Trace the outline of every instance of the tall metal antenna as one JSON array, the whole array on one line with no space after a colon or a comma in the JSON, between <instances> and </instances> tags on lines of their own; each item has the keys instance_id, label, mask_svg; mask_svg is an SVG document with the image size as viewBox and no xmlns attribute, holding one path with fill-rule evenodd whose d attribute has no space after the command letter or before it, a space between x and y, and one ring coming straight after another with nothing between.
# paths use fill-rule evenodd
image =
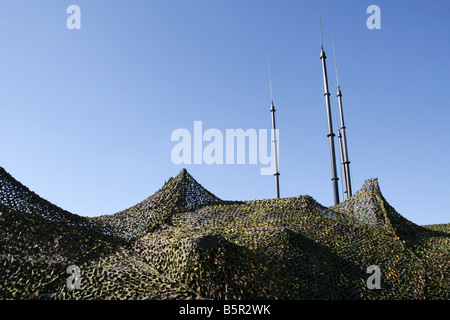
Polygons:
<instances>
[{"instance_id":1,"label":"tall metal antenna","mask_svg":"<svg viewBox=\"0 0 450 320\"><path fill-rule=\"evenodd\" d=\"M279 184L279 180L278 161L277 139L276 133L275 116L275 109L273 101L272 80L271 74L270 57L269 53L268 51L268 56L269 76L270 84L271 104L272 126L272 139L274 156L275 164L275 174L274 172L276 187L276 198L280 198Z\"/></svg>"},{"instance_id":2,"label":"tall metal antenna","mask_svg":"<svg viewBox=\"0 0 450 320\"><path fill-rule=\"evenodd\" d=\"M350 174L350 167L349 169L350 162L348 158L348 151L347 144L346 129L344 119L343 107L342 102L342 94L339 83L339 79L338 75L336 58L333 33L332 38L335 67L336 69L337 85L338 87L337 94L339 105L341 124L340 132L342 131L343 162L345 183L347 198L350 198L352 195L351 181Z\"/></svg>"},{"instance_id":3,"label":"tall metal antenna","mask_svg":"<svg viewBox=\"0 0 450 320\"><path fill-rule=\"evenodd\" d=\"M334 141L335 134L333 132L332 118L331 114L330 101L330 95L328 87L328 83L326 63L326 56L323 48L322 35L321 17L320 12L320 0L319 1L319 18L321 37L321 51L320 58L322 61L323 72L324 84L326 107L327 111L328 123L329 132L327 136L329 138L331 158L332 172L332 179L334 198L335 205L339 204L339 195L338 180L336 166L335 146Z\"/></svg>"},{"instance_id":4,"label":"tall metal antenna","mask_svg":"<svg viewBox=\"0 0 450 320\"><path fill-rule=\"evenodd\" d=\"M344 151L343 152L342 136L341 131L342 130L338 129L338 139L340 148L341 162L341 176L343 175L344 177L345 182L346 180L345 178L346 174L346 169L343 157ZM341 183L344 194L348 194L347 185L348 184L345 184L345 188L342 184L342 181Z\"/></svg>"}]
</instances>

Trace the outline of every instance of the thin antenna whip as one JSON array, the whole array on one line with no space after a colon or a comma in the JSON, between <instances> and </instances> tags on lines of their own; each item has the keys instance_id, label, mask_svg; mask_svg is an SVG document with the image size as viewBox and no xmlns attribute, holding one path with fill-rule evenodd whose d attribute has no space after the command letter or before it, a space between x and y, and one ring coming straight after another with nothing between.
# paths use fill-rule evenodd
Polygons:
<instances>
[{"instance_id":1,"label":"thin antenna whip","mask_svg":"<svg viewBox=\"0 0 450 320\"><path fill-rule=\"evenodd\" d=\"M273 105L273 97L272 80L271 73L270 56L269 51L267 52L268 58L269 75L270 85L270 89L271 101Z\"/></svg>"},{"instance_id":2,"label":"thin antenna whip","mask_svg":"<svg viewBox=\"0 0 450 320\"><path fill-rule=\"evenodd\" d=\"M338 72L336 56L335 50L334 39L333 32L331 33L332 39L333 52L334 58L335 69L336 73L337 83L338 88L340 87L339 82Z\"/></svg>"},{"instance_id":3,"label":"thin antenna whip","mask_svg":"<svg viewBox=\"0 0 450 320\"><path fill-rule=\"evenodd\" d=\"M320 0L318 0L318 4L319 16L319 20L320 36L321 44L321 48L323 48L323 43L322 28L321 13L320 4Z\"/></svg>"}]
</instances>

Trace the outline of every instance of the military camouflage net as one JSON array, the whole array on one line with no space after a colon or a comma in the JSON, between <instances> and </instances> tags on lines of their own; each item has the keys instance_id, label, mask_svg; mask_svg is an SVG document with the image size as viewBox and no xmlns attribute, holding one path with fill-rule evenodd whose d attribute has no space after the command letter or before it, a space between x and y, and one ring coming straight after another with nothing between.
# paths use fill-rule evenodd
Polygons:
<instances>
[{"instance_id":1,"label":"military camouflage net","mask_svg":"<svg viewBox=\"0 0 450 320\"><path fill-rule=\"evenodd\" d=\"M300 299L449 299L449 278L450 224L426 226L418 226L398 214L383 197L376 179L368 180L355 195L337 206L325 208L309 196L249 201L222 201L200 185L183 169L178 176L171 179L156 193L142 202L122 212L91 218L80 217L67 212L38 197L0 168L1 191L0 196L0 298L5 299ZM381 272L381 289L368 289L366 281L370 275L366 271L369 265L377 265ZM69 289L66 281L71 276L65 272L70 265L79 266L81 273L80 289Z\"/></svg>"},{"instance_id":2,"label":"military camouflage net","mask_svg":"<svg viewBox=\"0 0 450 320\"><path fill-rule=\"evenodd\" d=\"M140 203L128 209L112 215L106 215L93 219L103 226L105 232L117 236L128 239L139 237L157 227L161 224L168 221L173 213L186 210L193 210L202 206L215 203L222 201L200 185L193 178L184 168L175 178L170 178L168 182L159 191Z\"/></svg>"}]
</instances>

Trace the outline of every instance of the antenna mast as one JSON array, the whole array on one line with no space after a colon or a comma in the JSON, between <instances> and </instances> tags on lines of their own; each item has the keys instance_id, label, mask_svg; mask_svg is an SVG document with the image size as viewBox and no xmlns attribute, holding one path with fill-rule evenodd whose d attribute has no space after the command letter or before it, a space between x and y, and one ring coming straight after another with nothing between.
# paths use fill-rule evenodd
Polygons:
<instances>
[{"instance_id":1,"label":"antenna mast","mask_svg":"<svg viewBox=\"0 0 450 320\"><path fill-rule=\"evenodd\" d=\"M349 169L350 162L348 158L348 154L346 134L346 129L344 121L344 117L342 101L342 93L340 89L338 73L337 66L333 33L332 35L333 50L335 65L337 81L338 91L337 89L337 94L339 105L341 124L340 132L342 130L342 148L341 148L343 155L343 163L345 183L347 198L349 198L352 196L352 192L350 174L350 167Z\"/></svg>"},{"instance_id":2,"label":"antenna mast","mask_svg":"<svg viewBox=\"0 0 450 320\"><path fill-rule=\"evenodd\" d=\"M275 174L274 172L276 187L276 198L280 198L279 184L279 180L278 161L277 139L276 133L275 116L275 109L273 101L272 80L271 75L270 60L269 51L268 54L269 75L270 83L271 105L272 127L272 139L274 156L275 164Z\"/></svg>"},{"instance_id":3,"label":"antenna mast","mask_svg":"<svg viewBox=\"0 0 450 320\"><path fill-rule=\"evenodd\" d=\"M344 150L343 152L342 138L341 129L338 129L338 138L340 150L341 160L341 164L344 177L345 178L346 174L346 168L344 163L343 156ZM344 193L347 194L348 194L347 185L347 183L345 186ZM345 180L344 178L345 182L346 182L346 178ZM343 185L342 187L344 188Z\"/></svg>"},{"instance_id":4,"label":"antenna mast","mask_svg":"<svg viewBox=\"0 0 450 320\"><path fill-rule=\"evenodd\" d=\"M328 123L329 132L327 136L329 139L331 156L332 174L332 182L333 186L334 198L335 205L339 204L339 195L338 180L336 166L335 146L334 141L335 134L333 132L332 119L331 115L330 100L330 94L328 88L328 84L326 64L326 56L323 47L322 31L322 27L320 9L320 0L319 1L319 21L320 27L321 47L321 51L320 58L322 61L323 72L324 84L325 93L324 93L326 104Z\"/></svg>"}]
</instances>

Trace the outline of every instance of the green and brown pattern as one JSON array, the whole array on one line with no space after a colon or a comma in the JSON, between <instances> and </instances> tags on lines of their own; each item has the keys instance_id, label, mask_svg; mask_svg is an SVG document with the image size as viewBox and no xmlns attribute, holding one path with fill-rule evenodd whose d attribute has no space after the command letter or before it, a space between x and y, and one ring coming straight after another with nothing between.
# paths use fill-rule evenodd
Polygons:
<instances>
[{"instance_id":1,"label":"green and brown pattern","mask_svg":"<svg viewBox=\"0 0 450 320\"><path fill-rule=\"evenodd\" d=\"M254 299L450 299L449 276L450 224L419 226L409 221L396 212L383 197L376 179L367 180L363 187L351 198L334 207L324 207L308 196L248 201L223 201L205 189L185 170L170 180L156 193L140 203L126 210L113 214L90 218L75 215L55 206L31 192L0 167L0 299ZM371 265L378 265L381 271L381 289L368 289L366 268ZM70 275L65 272L70 265L80 266L81 281L79 289L69 289L65 283Z\"/></svg>"}]
</instances>

